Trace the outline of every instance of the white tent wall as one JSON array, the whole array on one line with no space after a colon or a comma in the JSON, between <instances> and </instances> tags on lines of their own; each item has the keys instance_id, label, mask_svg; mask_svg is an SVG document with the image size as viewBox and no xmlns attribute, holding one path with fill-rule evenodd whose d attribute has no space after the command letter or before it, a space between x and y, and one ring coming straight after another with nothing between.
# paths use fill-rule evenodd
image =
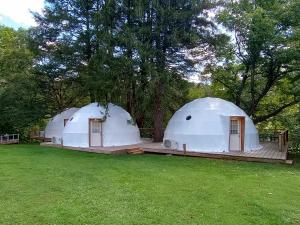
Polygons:
<instances>
[{"instance_id":1,"label":"white tent wall","mask_svg":"<svg viewBox=\"0 0 300 225\"><path fill-rule=\"evenodd\" d=\"M245 129L247 132L245 136L245 151L258 150L262 148L262 147L259 143L259 139L257 130L251 119L247 116L246 119L245 125Z\"/></svg>"},{"instance_id":2,"label":"white tent wall","mask_svg":"<svg viewBox=\"0 0 300 225\"><path fill-rule=\"evenodd\" d=\"M65 127L64 131L63 132L63 144L64 146L85 147L89 147L89 118L103 118L105 114L105 109L101 106L96 103L95 103L88 105L81 108L73 115L69 122Z\"/></svg>"},{"instance_id":3,"label":"white tent wall","mask_svg":"<svg viewBox=\"0 0 300 225\"><path fill-rule=\"evenodd\" d=\"M141 142L140 136L140 132L136 124L131 124L133 121L131 115L121 107L111 104L110 103L108 109L108 114L106 118L106 120L103 124L103 145L106 146L120 146L125 145L136 144Z\"/></svg>"},{"instance_id":4,"label":"white tent wall","mask_svg":"<svg viewBox=\"0 0 300 225\"><path fill-rule=\"evenodd\" d=\"M223 130L222 133L224 134L222 138L221 137L222 143L222 144L218 150L219 151L224 151L225 149L225 151L229 149L229 138L230 122L230 117L228 116L220 116ZM217 143L217 140L216 141Z\"/></svg>"},{"instance_id":5,"label":"white tent wall","mask_svg":"<svg viewBox=\"0 0 300 225\"><path fill-rule=\"evenodd\" d=\"M57 144L61 144L62 142L62 138L65 121L65 120L70 118L78 109L79 108L70 108L58 114L51 119L49 121L45 129L45 137L47 138L51 138L53 143Z\"/></svg>"},{"instance_id":6,"label":"white tent wall","mask_svg":"<svg viewBox=\"0 0 300 225\"><path fill-rule=\"evenodd\" d=\"M103 147L129 145L136 144L141 142L140 137L140 133L138 128L136 124L131 124L132 118L129 113L122 108L113 104L109 103L107 109L97 103L92 103L88 105L83 107L75 113L70 121L65 128L63 134L63 142L64 146L79 147L87 148L90 147L89 138L89 119L99 119L103 120L102 127Z\"/></svg>"},{"instance_id":7,"label":"white tent wall","mask_svg":"<svg viewBox=\"0 0 300 225\"><path fill-rule=\"evenodd\" d=\"M214 152L226 152L229 148L229 129L231 116L241 116L245 117L245 138L244 151L256 150L262 148L259 144L258 135L257 131L252 121L243 110L231 103L221 99L215 98L203 98L201 99L197 99L185 105L175 113L169 122L165 131L164 140L170 140L172 144L171 148L179 150L183 150L183 144L186 144L186 150L189 151ZM188 116L192 117L187 121Z\"/></svg>"}]
</instances>

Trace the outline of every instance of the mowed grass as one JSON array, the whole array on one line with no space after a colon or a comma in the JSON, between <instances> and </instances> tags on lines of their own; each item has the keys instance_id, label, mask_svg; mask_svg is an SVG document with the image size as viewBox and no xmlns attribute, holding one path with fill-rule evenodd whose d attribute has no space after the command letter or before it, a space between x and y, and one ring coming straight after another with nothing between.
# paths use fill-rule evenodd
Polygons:
<instances>
[{"instance_id":1,"label":"mowed grass","mask_svg":"<svg viewBox=\"0 0 300 225\"><path fill-rule=\"evenodd\" d=\"M124 224L132 225L137 224L169 225L182 224L226 224L231 225L254 224L300 224L300 166L296 164L292 166L284 165L215 160L195 158L145 154L141 155L107 155L72 151L34 145L1 145L0 150L0 224L99 224L115 225Z\"/></svg>"}]
</instances>

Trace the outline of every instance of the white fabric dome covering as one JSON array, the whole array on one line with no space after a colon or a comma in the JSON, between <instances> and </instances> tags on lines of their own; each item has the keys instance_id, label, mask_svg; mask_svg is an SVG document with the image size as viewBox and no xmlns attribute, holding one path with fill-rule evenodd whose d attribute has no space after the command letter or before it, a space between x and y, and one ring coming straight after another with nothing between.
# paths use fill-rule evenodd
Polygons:
<instances>
[{"instance_id":1,"label":"white fabric dome covering","mask_svg":"<svg viewBox=\"0 0 300 225\"><path fill-rule=\"evenodd\" d=\"M63 132L63 146L78 147L87 148L92 146L92 142L97 144L93 145L94 146L106 147L111 146L119 146L136 144L141 142L140 136L140 132L129 113L122 108L113 104L109 103L106 108L97 103L92 103L81 108L75 113L66 126ZM94 128L91 128L91 121L95 121L96 120L101 124ZM91 136L96 134L94 133L99 133L99 135Z\"/></svg>"},{"instance_id":2,"label":"white fabric dome covering","mask_svg":"<svg viewBox=\"0 0 300 225\"><path fill-rule=\"evenodd\" d=\"M62 142L62 140L63 130L67 121L78 109L79 108L70 108L53 117L48 123L45 129L45 137L47 138L51 138L53 143L57 144L61 144Z\"/></svg>"},{"instance_id":3,"label":"white fabric dome covering","mask_svg":"<svg viewBox=\"0 0 300 225\"><path fill-rule=\"evenodd\" d=\"M245 112L234 104L230 102L217 98L212 98L209 97L197 99L185 105L176 112L170 120L164 134L164 143L165 147L179 150L183 150L183 145L186 144L186 151L201 152L228 152L232 148L234 141L241 149L236 150L245 151L258 150L262 148L260 144L257 130L253 122ZM240 117L243 125L236 127L244 127L239 136L238 131L231 131L235 128L232 121L236 119L238 122ZM237 143L234 138L234 137L238 137ZM236 130L240 130L240 128L236 128ZM230 135L236 135L231 137ZM239 138L242 135L242 139Z\"/></svg>"}]
</instances>

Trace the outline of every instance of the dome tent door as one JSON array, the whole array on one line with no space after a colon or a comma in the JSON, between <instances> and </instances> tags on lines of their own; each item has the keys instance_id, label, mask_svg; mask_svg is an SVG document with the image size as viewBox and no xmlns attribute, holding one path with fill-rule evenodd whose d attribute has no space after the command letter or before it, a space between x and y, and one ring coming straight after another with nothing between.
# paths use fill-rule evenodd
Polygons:
<instances>
[{"instance_id":1,"label":"dome tent door","mask_svg":"<svg viewBox=\"0 0 300 225\"><path fill-rule=\"evenodd\" d=\"M102 121L99 119L89 119L89 146L94 147L98 147L103 146L102 133Z\"/></svg>"},{"instance_id":2,"label":"dome tent door","mask_svg":"<svg viewBox=\"0 0 300 225\"><path fill-rule=\"evenodd\" d=\"M229 140L229 151L244 151L244 139L245 121L245 117L239 116L233 116L231 117L230 118Z\"/></svg>"}]
</instances>

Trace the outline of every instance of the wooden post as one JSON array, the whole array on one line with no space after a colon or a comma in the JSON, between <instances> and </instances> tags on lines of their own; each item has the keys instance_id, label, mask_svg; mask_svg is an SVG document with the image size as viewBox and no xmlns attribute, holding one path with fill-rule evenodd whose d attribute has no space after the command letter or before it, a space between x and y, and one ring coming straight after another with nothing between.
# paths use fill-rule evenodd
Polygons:
<instances>
[{"instance_id":1,"label":"wooden post","mask_svg":"<svg viewBox=\"0 0 300 225\"><path fill-rule=\"evenodd\" d=\"M280 132L278 135L278 145L280 152L282 149L282 135Z\"/></svg>"},{"instance_id":2,"label":"wooden post","mask_svg":"<svg viewBox=\"0 0 300 225\"><path fill-rule=\"evenodd\" d=\"M183 147L184 155L186 155L186 144L183 144Z\"/></svg>"}]
</instances>

